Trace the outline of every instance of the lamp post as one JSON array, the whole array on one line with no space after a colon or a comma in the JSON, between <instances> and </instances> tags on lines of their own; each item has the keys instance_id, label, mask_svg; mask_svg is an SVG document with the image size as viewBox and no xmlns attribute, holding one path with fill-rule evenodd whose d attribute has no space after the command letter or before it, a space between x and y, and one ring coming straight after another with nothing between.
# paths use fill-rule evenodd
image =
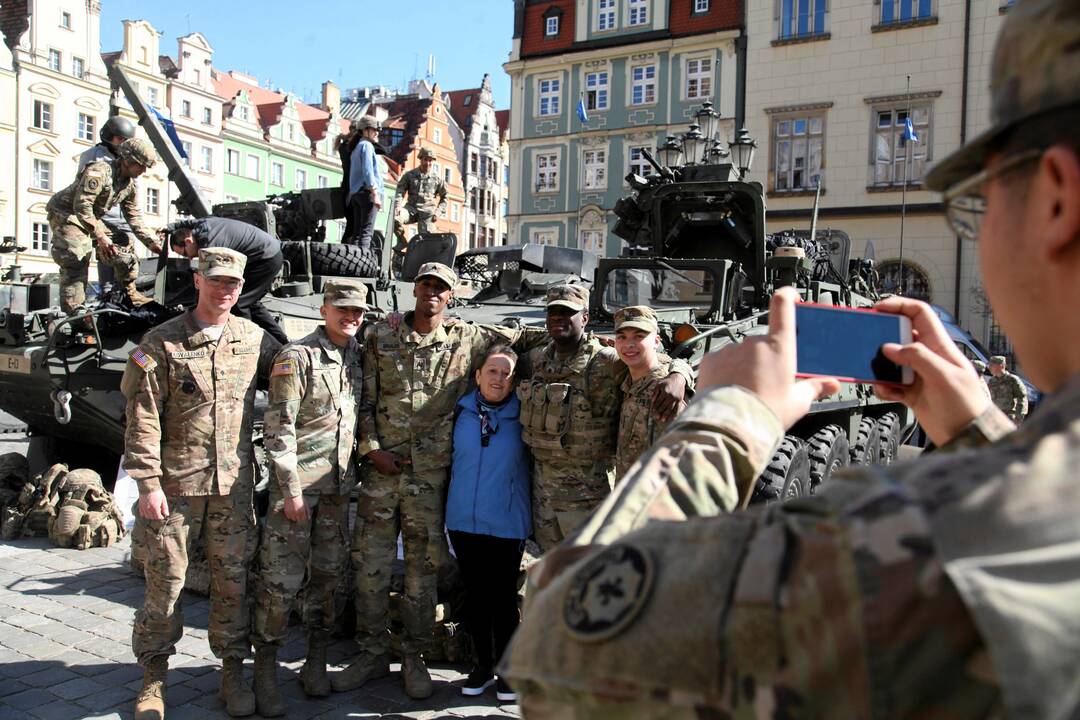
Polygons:
<instances>
[{"instance_id":1,"label":"lamp post","mask_svg":"<svg viewBox=\"0 0 1080 720\"><path fill-rule=\"evenodd\" d=\"M676 136L668 135L664 143L657 147L657 155L660 163L666 167L671 168L677 167L682 165L682 160L683 150Z\"/></svg>"},{"instance_id":2,"label":"lamp post","mask_svg":"<svg viewBox=\"0 0 1080 720\"><path fill-rule=\"evenodd\" d=\"M714 140L711 147L708 152L710 164L724 164L730 157L730 151L724 147L722 142L718 140Z\"/></svg>"},{"instance_id":3,"label":"lamp post","mask_svg":"<svg viewBox=\"0 0 1080 720\"><path fill-rule=\"evenodd\" d=\"M695 116L696 120L706 141L711 142L715 137L718 128L719 114L713 108L713 103L710 101L705 101ZM703 155L702 159L703 163L706 159ZM708 146L706 146L706 151L708 150Z\"/></svg>"},{"instance_id":4,"label":"lamp post","mask_svg":"<svg viewBox=\"0 0 1080 720\"><path fill-rule=\"evenodd\" d=\"M698 124L695 123L690 126L690 131L683 135L682 142L682 146L686 165L691 165L696 164L697 158L701 157L701 151L705 143L705 138L701 132Z\"/></svg>"},{"instance_id":5,"label":"lamp post","mask_svg":"<svg viewBox=\"0 0 1080 720\"><path fill-rule=\"evenodd\" d=\"M735 138L729 144L734 166L740 171L740 179L744 179L752 166L757 147L757 141L750 137L748 130L744 127L738 131Z\"/></svg>"}]
</instances>

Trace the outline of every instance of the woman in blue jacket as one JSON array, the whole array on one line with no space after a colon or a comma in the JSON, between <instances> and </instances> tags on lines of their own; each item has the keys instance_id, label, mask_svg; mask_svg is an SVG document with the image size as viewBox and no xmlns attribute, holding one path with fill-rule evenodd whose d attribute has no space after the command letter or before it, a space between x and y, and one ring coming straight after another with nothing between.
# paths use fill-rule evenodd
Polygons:
<instances>
[{"instance_id":1,"label":"woman in blue jacket","mask_svg":"<svg viewBox=\"0 0 1080 720\"><path fill-rule=\"evenodd\" d=\"M530 466L519 420L520 402L512 391L517 355L506 345L492 346L476 375L477 388L460 399L454 431L452 472L446 508L446 523L466 588L466 621L477 655L477 663L461 690L464 695L476 696L495 683L498 700L512 703L517 698L509 686L494 677L493 669L518 624L517 581L525 540L531 532Z\"/></svg>"}]
</instances>

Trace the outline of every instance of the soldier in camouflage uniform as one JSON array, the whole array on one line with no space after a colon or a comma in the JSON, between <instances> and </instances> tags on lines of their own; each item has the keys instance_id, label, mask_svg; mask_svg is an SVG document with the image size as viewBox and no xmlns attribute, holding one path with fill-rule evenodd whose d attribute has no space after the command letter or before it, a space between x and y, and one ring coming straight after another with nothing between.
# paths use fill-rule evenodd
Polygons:
<instances>
[{"instance_id":1,"label":"soldier in camouflage uniform","mask_svg":"<svg viewBox=\"0 0 1080 720\"><path fill-rule=\"evenodd\" d=\"M1026 416L1028 412L1028 399L1026 389L1022 380L1016 375L1007 371L1005 357L1000 355L991 356L988 367L991 375L986 381L993 403L1015 423L1020 423Z\"/></svg>"},{"instance_id":2,"label":"soldier in camouflage uniform","mask_svg":"<svg viewBox=\"0 0 1080 720\"><path fill-rule=\"evenodd\" d=\"M578 527L609 493L614 483L614 464L623 381L628 372L615 351L584 331L588 318L589 291L581 285L563 285L550 289L547 295L547 328L551 340L525 357L520 375L525 380L518 386L524 440L535 459L533 478L533 536L543 552L549 550ZM671 417L684 397L686 385L692 381L692 371L684 361L676 361L673 373L658 382L652 411L665 418Z\"/></svg>"},{"instance_id":3,"label":"soldier in camouflage uniform","mask_svg":"<svg viewBox=\"0 0 1080 720\"><path fill-rule=\"evenodd\" d=\"M458 279L451 268L437 262L421 265L415 284L416 309L396 328L382 321L365 332L363 357L364 377L359 423L358 454L367 459L360 489L351 553L356 575L357 635L361 655L345 670L331 677L335 691L347 691L389 673L389 588L398 532L403 536L405 568L403 608L402 674L406 692L412 698L429 697L434 688L421 656L432 637L436 599L436 575L445 547L443 527L455 407L492 342L513 343L522 351L542 337L542 332L444 321L443 314Z\"/></svg>"},{"instance_id":4,"label":"soldier in camouflage uniform","mask_svg":"<svg viewBox=\"0 0 1080 720\"><path fill-rule=\"evenodd\" d=\"M418 233L435 232L435 220L445 212L448 191L445 182L432 168L435 155L427 148L423 148L418 152L419 166L403 174L397 186L394 206L405 209L401 222L395 221L395 231L399 244L405 244L404 224L416 223ZM402 207L401 200L407 196L407 201Z\"/></svg>"},{"instance_id":5,"label":"soldier in camouflage uniform","mask_svg":"<svg viewBox=\"0 0 1080 720\"><path fill-rule=\"evenodd\" d=\"M231 716L252 715L256 702L242 675L242 661L250 649L246 582L254 544L252 424L257 372L266 368L279 345L251 322L228 314L242 287L244 256L228 249L205 249L200 252L196 308L147 332L136 350L131 352L120 387L127 399L124 468L137 483L145 551L146 597L136 614L132 638L133 652L144 669L143 687L136 701L136 718L157 718L164 712L164 685L168 659L182 635L183 621L180 600L191 546L204 542L211 572L209 640L214 655L223 659L222 693Z\"/></svg>"},{"instance_id":6,"label":"soldier in camouflage uniform","mask_svg":"<svg viewBox=\"0 0 1080 720\"><path fill-rule=\"evenodd\" d=\"M144 304L151 300L136 291L137 261L129 246L117 246L109 237L108 230L101 218L117 204L135 236L154 253L161 253L161 247L154 235L144 224L139 208L139 196L136 178L155 164L157 156L149 142L137 138L127 140L119 147L117 160L92 162L81 170L73 184L53 196L47 205L48 219L52 232L51 255L60 268L60 298L62 310L71 315L84 303L91 251L95 249L98 262L113 267L119 285L123 287L134 304Z\"/></svg>"},{"instance_id":7,"label":"soldier in camouflage uniform","mask_svg":"<svg viewBox=\"0 0 1080 720\"><path fill-rule=\"evenodd\" d=\"M943 190L952 230L977 241L984 285L997 316L1035 382L1051 394L1019 431L978 387L979 380L929 306L903 297L888 298L878 308L911 317L918 341L882 348L888 358L915 370L913 386L877 389L884 399L909 404L938 450L913 463L845 470L811 496L756 512L719 515L746 497L786 430L806 413L813 399L840 387L830 379L795 380L794 290L784 289L773 298L769 334L706 356L699 375L698 396L569 546L550 554L530 576L530 606L500 671L509 677L528 719L757 717L1070 718L1080 711L1080 603L1076 589L1080 494L1074 471L1080 460L1080 318L1045 309L1077 306L1080 295L1080 3L1057 0L1018 0L1004 20L992 68L992 128L930 170L927 186Z\"/></svg>"},{"instance_id":8,"label":"soldier in camouflage uniform","mask_svg":"<svg viewBox=\"0 0 1080 720\"><path fill-rule=\"evenodd\" d=\"M629 371L620 388L623 394L618 423L618 437L615 456L616 480L622 477L630 467L656 440L671 420L658 418L653 411L653 397L658 384L671 373L673 362L670 358L661 358L658 352L660 345L659 330L656 315L648 306L630 306L615 312L614 319L616 332L615 349ZM676 411L681 411L685 404L681 402Z\"/></svg>"},{"instance_id":9,"label":"soldier in camouflage uniform","mask_svg":"<svg viewBox=\"0 0 1080 720\"><path fill-rule=\"evenodd\" d=\"M303 615L308 637L308 654L299 678L306 695L317 697L329 696L331 688L326 672L326 649L335 619L335 591L347 560L348 506L356 475L353 457L362 376L360 344L354 340L366 309L366 286L358 281L336 280L326 282L321 312L326 325L280 351L273 365L265 424L265 446L272 464L270 503L260 550L260 590L256 598L252 640L256 650L254 687L259 714L267 718L282 715L286 709L276 681L277 651L286 639L291 608L308 575Z\"/></svg>"}]
</instances>

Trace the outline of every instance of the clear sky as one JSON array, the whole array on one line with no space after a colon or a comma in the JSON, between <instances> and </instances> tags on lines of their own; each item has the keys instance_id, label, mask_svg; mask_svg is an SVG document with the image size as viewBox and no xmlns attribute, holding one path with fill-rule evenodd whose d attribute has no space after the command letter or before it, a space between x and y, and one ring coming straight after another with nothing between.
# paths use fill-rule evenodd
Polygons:
<instances>
[{"instance_id":1,"label":"clear sky","mask_svg":"<svg viewBox=\"0 0 1080 720\"><path fill-rule=\"evenodd\" d=\"M263 86L292 91L307 101L317 101L322 81L331 80L344 88L375 85L405 88L409 79L426 76L429 54L435 56L435 79L445 91L479 86L483 73L490 73L497 109L509 108L509 77L501 70L512 46L513 0L394 0L376 3L371 0L324 0L320 2L221 0L186 0L180 3L157 0L102 0L101 40L102 52L119 51L123 44L123 19L146 19L161 33L161 53L176 57L176 38L191 32L202 32L214 49L214 66L221 70L240 70L256 77Z\"/></svg>"}]
</instances>

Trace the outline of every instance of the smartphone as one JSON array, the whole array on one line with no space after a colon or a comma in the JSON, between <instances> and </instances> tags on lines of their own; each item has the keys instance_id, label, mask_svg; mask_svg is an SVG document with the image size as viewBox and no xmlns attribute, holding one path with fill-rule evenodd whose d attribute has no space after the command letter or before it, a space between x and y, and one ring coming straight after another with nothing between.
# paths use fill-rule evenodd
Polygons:
<instances>
[{"instance_id":1,"label":"smartphone","mask_svg":"<svg viewBox=\"0 0 1080 720\"><path fill-rule=\"evenodd\" d=\"M796 305L797 376L831 376L846 382L859 382L910 385L915 377L911 368L899 366L886 358L880 348L886 343L909 344L912 340L911 321L905 316L878 312L868 309L854 309L804 303Z\"/></svg>"}]
</instances>

